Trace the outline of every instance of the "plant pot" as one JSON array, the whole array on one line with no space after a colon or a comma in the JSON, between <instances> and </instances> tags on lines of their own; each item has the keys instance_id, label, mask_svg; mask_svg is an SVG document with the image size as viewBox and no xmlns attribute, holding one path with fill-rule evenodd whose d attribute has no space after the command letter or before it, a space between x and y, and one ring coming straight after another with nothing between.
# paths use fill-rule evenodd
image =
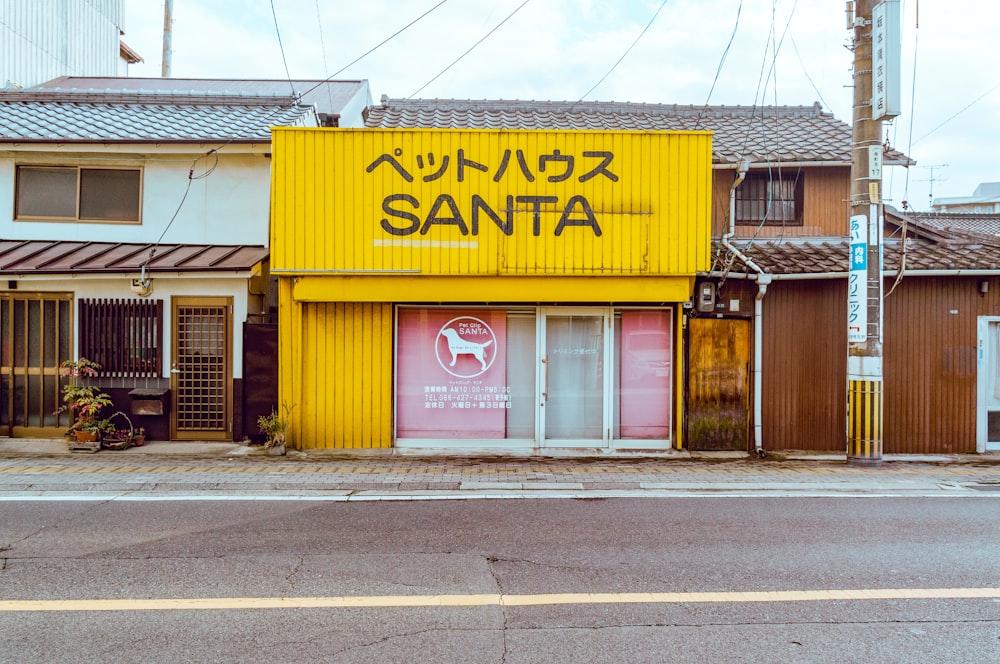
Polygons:
<instances>
[{"instance_id":1,"label":"plant pot","mask_svg":"<svg viewBox=\"0 0 1000 664\"><path fill-rule=\"evenodd\" d=\"M272 456L281 456L285 455L285 446L282 442L282 444L272 446L266 449L267 455Z\"/></svg>"},{"instance_id":2,"label":"plant pot","mask_svg":"<svg viewBox=\"0 0 1000 664\"><path fill-rule=\"evenodd\" d=\"M98 432L95 430L75 430L74 433L75 437L78 442L95 442L98 437Z\"/></svg>"},{"instance_id":3,"label":"plant pot","mask_svg":"<svg viewBox=\"0 0 1000 664\"><path fill-rule=\"evenodd\" d=\"M144 434L136 434L133 438L133 446L139 447L144 445L145 439Z\"/></svg>"},{"instance_id":4,"label":"plant pot","mask_svg":"<svg viewBox=\"0 0 1000 664\"><path fill-rule=\"evenodd\" d=\"M98 452L101 448L101 443L97 438L97 431L74 431L72 435L66 435L67 446L70 451L81 450L92 452Z\"/></svg>"}]
</instances>

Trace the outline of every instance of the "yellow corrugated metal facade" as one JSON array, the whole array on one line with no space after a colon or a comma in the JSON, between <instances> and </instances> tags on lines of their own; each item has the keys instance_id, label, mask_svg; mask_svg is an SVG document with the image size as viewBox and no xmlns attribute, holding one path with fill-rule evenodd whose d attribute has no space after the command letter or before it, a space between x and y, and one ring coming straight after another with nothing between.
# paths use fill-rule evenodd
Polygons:
<instances>
[{"instance_id":1,"label":"yellow corrugated metal facade","mask_svg":"<svg viewBox=\"0 0 1000 664\"><path fill-rule=\"evenodd\" d=\"M271 259L273 271L369 272L435 275L687 275L708 267L708 224L711 178L711 141L709 133L686 133L423 130L335 130L280 128L274 130L274 230Z\"/></svg>"},{"instance_id":2,"label":"yellow corrugated metal facade","mask_svg":"<svg viewBox=\"0 0 1000 664\"><path fill-rule=\"evenodd\" d=\"M392 308L390 304L323 303L302 304L294 324L281 327L281 378L282 400L296 405L291 414L295 432L292 443L300 449L325 448L386 448L392 445ZM292 323L289 316L284 316L282 322Z\"/></svg>"},{"instance_id":3,"label":"yellow corrugated metal facade","mask_svg":"<svg viewBox=\"0 0 1000 664\"><path fill-rule=\"evenodd\" d=\"M412 302L510 303L589 302L675 303L689 300L696 273L710 269L711 135L707 132L652 132L323 129L277 128L273 129L271 272L279 278L279 399L297 405L292 414L292 442L299 447L390 447L393 443L393 304ZM674 361L680 367L679 343Z\"/></svg>"}]
</instances>

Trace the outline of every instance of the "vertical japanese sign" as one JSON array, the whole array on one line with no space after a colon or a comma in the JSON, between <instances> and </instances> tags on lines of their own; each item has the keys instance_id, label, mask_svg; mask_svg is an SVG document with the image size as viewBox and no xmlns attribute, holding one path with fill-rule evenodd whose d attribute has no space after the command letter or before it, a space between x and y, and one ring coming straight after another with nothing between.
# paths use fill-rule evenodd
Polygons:
<instances>
[{"instance_id":1,"label":"vertical japanese sign","mask_svg":"<svg viewBox=\"0 0 1000 664\"><path fill-rule=\"evenodd\" d=\"M398 318L397 373L397 436L401 438L463 438L476 439L505 437L507 411L510 407L510 391L506 378L506 313L498 310L475 310L401 309Z\"/></svg>"},{"instance_id":2,"label":"vertical japanese sign","mask_svg":"<svg viewBox=\"0 0 1000 664\"><path fill-rule=\"evenodd\" d=\"M867 287L868 267L867 263L868 251L868 218L864 215L855 215L850 218L850 259L848 293L848 343L865 343L867 339Z\"/></svg>"},{"instance_id":3,"label":"vertical japanese sign","mask_svg":"<svg viewBox=\"0 0 1000 664\"><path fill-rule=\"evenodd\" d=\"M872 119L878 120L896 117L901 114L900 81L901 37L899 0L884 0L873 7L872 24Z\"/></svg>"}]
</instances>

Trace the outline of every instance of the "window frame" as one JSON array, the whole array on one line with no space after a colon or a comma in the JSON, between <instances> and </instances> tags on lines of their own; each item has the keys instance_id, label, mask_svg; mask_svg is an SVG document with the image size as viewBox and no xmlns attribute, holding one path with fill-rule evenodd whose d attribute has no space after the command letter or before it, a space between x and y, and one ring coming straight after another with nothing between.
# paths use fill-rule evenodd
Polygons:
<instances>
[{"instance_id":1,"label":"window frame","mask_svg":"<svg viewBox=\"0 0 1000 664\"><path fill-rule=\"evenodd\" d=\"M734 202L735 208L735 226L792 227L800 227L804 225L804 175L801 169L783 173L780 169L762 169L748 172L742 184L736 189ZM790 188L792 196L783 198L776 198L775 193L785 187ZM781 207L790 203L793 211L792 216L781 212ZM757 215L757 210L763 211Z\"/></svg>"},{"instance_id":2,"label":"window frame","mask_svg":"<svg viewBox=\"0 0 1000 664\"><path fill-rule=\"evenodd\" d=\"M144 172L141 166L128 166L44 164L25 163L16 165L15 172L14 205L14 221L39 222L100 223L138 225L142 224L142 215L144 188ZM111 171L136 174L135 198L136 202L134 218L130 216L121 217L105 216L82 216L81 209L85 194L84 189L85 171ZM72 216L66 216L39 214L22 214L22 191L24 187L22 172L31 171L71 171L75 173L75 190L73 194L73 202L74 212ZM60 192L61 196L69 193Z\"/></svg>"}]
</instances>

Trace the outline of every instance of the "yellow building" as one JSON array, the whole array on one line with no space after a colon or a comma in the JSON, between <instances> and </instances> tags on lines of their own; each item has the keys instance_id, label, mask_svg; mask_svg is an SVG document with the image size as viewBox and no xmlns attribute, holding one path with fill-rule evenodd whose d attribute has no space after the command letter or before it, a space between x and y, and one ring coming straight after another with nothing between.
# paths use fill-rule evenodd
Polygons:
<instances>
[{"instance_id":1,"label":"yellow building","mask_svg":"<svg viewBox=\"0 0 1000 664\"><path fill-rule=\"evenodd\" d=\"M319 129L275 128L273 142L271 272L279 278L279 391L282 402L293 404L290 441L299 448L444 448L543 451L558 448L618 450L680 448L682 303L690 302L696 273L709 268L712 171L711 134L688 132Z\"/></svg>"}]
</instances>

